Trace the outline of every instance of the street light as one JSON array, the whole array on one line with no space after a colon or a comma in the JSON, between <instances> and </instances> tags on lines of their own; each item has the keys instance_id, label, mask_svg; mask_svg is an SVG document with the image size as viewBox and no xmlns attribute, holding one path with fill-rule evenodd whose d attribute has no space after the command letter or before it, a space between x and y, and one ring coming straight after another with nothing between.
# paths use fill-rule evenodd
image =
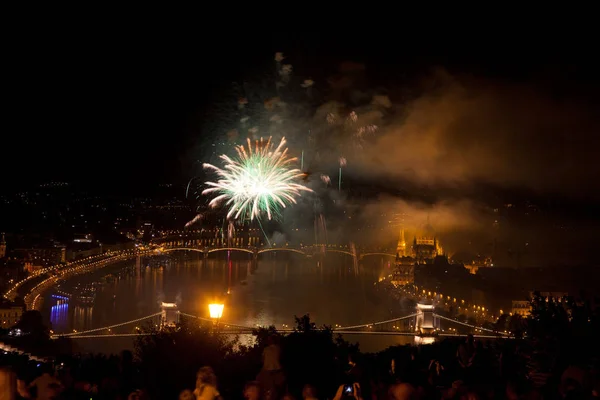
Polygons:
<instances>
[{"instance_id":1,"label":"street light","mask_svg":"<svg viewBox=\"0 0 600 400\"><path fill-rule=\"evenodd\" d=\"M209 308L210 318L217 320L221 318L223 313L224 305L225 304L218 304L214 303L216 304L209 304Z\"/></svg>"},{"instance_id":2,"label":"street light","mask_svg":"<svg viewBox=\"0 0 600 400\"><path fill-rule=\"evenodd\" d=\"M209 310L210 318L213 319L214 325L216 327L218 327L218 324L222 316L224 308L224 304L220 303L211 303L213 304L209 304Z\"/></svg>"}]
</instances>

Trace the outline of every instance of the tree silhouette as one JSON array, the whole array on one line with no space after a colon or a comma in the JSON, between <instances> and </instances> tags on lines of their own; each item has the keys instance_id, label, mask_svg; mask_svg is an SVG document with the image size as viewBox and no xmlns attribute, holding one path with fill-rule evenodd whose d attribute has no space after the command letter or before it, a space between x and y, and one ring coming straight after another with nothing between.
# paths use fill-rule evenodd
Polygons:
<instances>
[{"instance_id":1,"label":"tree silhouette","mask_svg":"<svg viewBox=\"0 0 600 400\"><path fill-rule=\"evenodd\" d=\"M508 330L508 319L509 315L507 314L502 314L495 323L493 328L497 331L502 332L506 330Z\"/></svg>"},{"instance_id":2,"label":"tree silhouette","mask_svg":"<svg viewBox=\"0 0 600 400\"><path fill-rule=\"evenodd\" d=\"M186 388L190 389L194 387L196 373L201 366L208 365L213 367L219 380L227 383L219 388L224 398L236 398L242 393L244 384L256 377L262 365L262 353L268 342L268 338L274 335L278 337L282 348L282 364L288 379L288 389L293 393L300 394L304 384L312 383L320 393L333 395L341 379L340 371L347 365L348 355L358 353L358 345L348 343L339 336L334 338L332 330L328 326L318 327L310 319L309 314L296 318L296 327L291 334L283 336L273 327L256 329L253 333L256 339L254 345L250 346L241 345L239 340L228 339L226 335L214 334L208 326L199 326L196 321L184 320L175 328L170 328L157 331L151 324L143 332L152 334L137 337L135 341L136 356L139 360L144 383L154 398L169 398Z\"/></svg>"},{"instance_id":3,"label":"tree silhouette","mask_svg":"<svg viewBox=\"0 0 600 400\"><path fill-rule=\"evenodd\" d=\"M305 315L301 317L294 316L296 325L295 330L296 332L307 333L315 331L317 329L316 324L310 321L310 317L308 314Z\"/></svg>"},{"instance_id":4,"label":"tree silhouette","mask_svg":"<svg viewBox=\"0 0 600 400\"><path fill-rule=\"evenodd\" d=\"M523 318L520 314L515 314L511 316L507 319L508 331L510 332L517 338L522 338L527 328L527 320Z\"/></svg>"},{"instance_id":5,"label":"tree silhouette","mask_svg":"<svg viewBox=\"0 0 600 400\"><path fill-rule=\"evenodd\" d=\"M169 328L157 330L150 326L144 329L145 335L137 337L135 341L135 353L140 362L142 378L146 386L155 398L171 398L173 394L187 388L194 389L196 372L203 366L212 366L220 379L228 379L237 372L224 366L231 357L233 364L236 364L233 357L236 340L230 340L227 336L213 333L210 326L199 326L196 321L184 320L175 328Z\"/></svg>"},{"instance_id":6,"label":"tree silhouette","mask_svg":"<svg viewBox=\"0 0 600 400\"><path fill-rule=\"evenodd\" d=\"M309 314L301 317L295 317L296 325L294 332L284 338L283 344L284 364L290 389L294 392L300 393L302 386L307 383L314 384L320 393L334 393L340 379L338 371L347 364L348 354L352 351L357 351L359 347L350 345L340 337L334 339L332 330L326 326L319 328L310 319Z\"/></svg>"},{"instance_id":7,"label":"tree silhouette","mask_svg":"<svg viewBox=\"0 0 600 400\"><path fill-rule=\"evenodd\" d=\"M547 299L541 296L539 292L535 292L531 300L531 307L527 332L530 337L537 339L544 339L548 337L554 337L561 341L568 340L569 332L569 317L567 310L573 304L566 298L560 300L551 298Z\"/></svg>"},{"instance_id":8,"label":"tree silhouette","mask_svg":"<svg viewBox=\"0 0 600 400\"><path fill-rule=\"evenodd\" d=\"M597 338L600 337L600 315L597 309L592 309L591 302L584 298L577 301L572 297L548 298L542 296L536 291L531 301L531 313L527 321L526 329L528 337L532 339L534 344L539 349L555 348L560 347L560 352L564 362L574 361L574 357L584 357L590 354L599 354L600 348Z\"/></svg>"},{"instance_id":9,"label":"tree silhouette","mask_svg":"<svg viewBox=\"0 0 600 400\"><path fill-rule=\"evenodd\" d=\"M35 338L44 340L49 338L49 329L44 323L42 314L36 310L30 310L23 313L20 319L14 327L16 329L20 329L24 335L30 335Z\"/></svg>"},{"instance_id":10,"label":"tree silhouette","mask_svg":"<svg viewBox=\"0 0 600 400\"><path fill-rule=\"evenodd\" d=\"M23 313L20 319L12 329L21 329L21 335L12 339L16 347L27 352L40 356L46 356L56 352L60 348L64 348L70 347L70 344L66 344L66 347L64 342L59 343L50 339L49 329L44 323L43 318L40 312L36 310L31 310Z\"/></svg>"}]
</instances>

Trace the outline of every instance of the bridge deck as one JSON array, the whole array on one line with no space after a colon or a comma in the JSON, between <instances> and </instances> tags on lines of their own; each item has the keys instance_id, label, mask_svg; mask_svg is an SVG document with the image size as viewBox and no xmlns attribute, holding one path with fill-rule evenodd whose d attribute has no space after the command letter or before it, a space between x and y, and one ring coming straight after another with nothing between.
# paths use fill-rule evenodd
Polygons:
<instances>
[{"instance_id":1,"label":"bridge deck","mask_svg":"<svg viewBox=\"0 0 600 400\"><path fill-rule=\"evenodd\" d=\"M393 336L421 336L460 337L465 336L468 334L446 333L437 331L428 335L424 335L419 332L411 331L402 331L398 329L384 330L378 329L382 326L409 318L413 318L417 314L412 314L394 319L383 321L334 329L331 329L333 333L345 335L370 335ZM160 312L148 316L100 328L96 328L85 331L52 335L52 339L56 339L61 337L76 338L122 337L125 336L135 336L148 333L139 332L135 333L121 333L111 332L112 329L135 323L160 316ZM221 334L252 334L257 328L253 327L249 327L221 322L215 326L215 331ZM487 338L511 337L503 333L471 325L435 314L435 316L460 325L489 332L488 334L475 334L474 337ZM206 323L213 327L214 321L210 319L196 316L178 311L178 314L182 316L197 319L202 323ZM277 332L284 334L292 333L296 330L290 329L278 329ZM97 332L110 332L106 334L101 334Z\"/></svg>"},{"instance_id":2,"label":"bridge deck","mask_svg":"<svg viewBox=\"0 0 600 400\"><path fill-rule=\"evenodd\" d=\"M242 246L238 247L226 246L202 246L190 244L173 244L156 250L164 252L177 251L194 251L206 254L224 251L237 251L257 255L272 252L291 252L311 257L318 254L331 253L344 254L353 257L363 258L369 256L395 257L396 254L378 251L353 252L349 250L318 246L298 247L261 247Z\"/></svg>"}]
</instances>

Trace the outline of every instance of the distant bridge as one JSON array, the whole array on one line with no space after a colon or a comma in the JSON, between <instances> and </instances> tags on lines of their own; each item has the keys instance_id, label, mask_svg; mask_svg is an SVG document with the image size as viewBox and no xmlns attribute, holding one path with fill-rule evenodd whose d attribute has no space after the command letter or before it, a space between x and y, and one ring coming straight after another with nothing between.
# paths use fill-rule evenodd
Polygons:
<instances>
[{"instance_id":1,"label":"distant bridge","mask_svg":"<svg viewBox=\"0 0 600 400\"><path fill-rule=\"evenodd\" d=\"M192 243L184 243L178 242L172 243L164 243L155 249L157 252L188 251L193 251L203 253L205 258L211 253L226 251L236 251L251 254L256 258L260 254L272 252L287 252L296 253L308 257L312 257L327 253L335 253L347 255L351 257L355 257L360 260L368 256L381 256L394 258L396 254L379 251L353 252L349 250L330 247L323 245L295 247L291 246L279 247L265 247L243 246L203 246Z\"/></svg>"}]
</instances>

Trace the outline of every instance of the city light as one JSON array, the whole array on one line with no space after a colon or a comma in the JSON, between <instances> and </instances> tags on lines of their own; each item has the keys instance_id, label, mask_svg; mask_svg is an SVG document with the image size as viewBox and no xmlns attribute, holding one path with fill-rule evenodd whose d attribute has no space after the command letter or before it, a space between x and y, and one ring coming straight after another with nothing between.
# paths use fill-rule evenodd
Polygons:
<instances>
[{"instance_id":1,"label":"city light","mask_svg":"<svg viewBox=\"0 0 600 400\"><path fill-rule=\"evenodd\" d=\"M133 257L154 254L156 248L166 251L175 250L181 247L197 249L202 252L222 250L220 248L210 249L198 247L202 244L197 240L186 241L178 238L178 243L170 243L152 246L148 248L107 253L90 257L65 264L49 267L39 271L36 275L30 275L29 280L35 276L43 279L39 283L29 290L25 297L26 309L38 309L43 298L42 293L58 282L72 276L90 272L110 265L115 262ZM328 252L329 251L347 253L347 251L336 249L348 247L329 244L321 246L312 246L288 247L290 243L285 243L285 247L277 248L277 250L293 251L308 256L312 256L315 250ZM430 307L443 306L446 297L455 301L458 299L422 287L418 288L413 285L411 290L401 289L405 293L412 296L414 290L415 295L422 290L424 295L434 302ZM218 329L224 310L224 304L216 302L209 304L209 313L214 329ZM335 330L352 329L365 329L373 333L375 327L384 324L398 321L402 319L415 317L411 315L398 319L358 325L349 327L342 327L336 324ZM111 326L84 332L65 333L66 336L94 333L103 330L114 336L113 328L148 318L144 317L137 320L129 321ZM484 306L473 304L463 299L461 301L465 313L472 313L486 317L477 311L487 311ZM238 250L258 254L273 249L249 248L243 245L237 248ZM438 317L473 329L483 329L453 318ZM22 285L27 279L14 283L5 296L15 293L18 286ZM382 252L372 253L374 250L367 250L360 255L378 254L389 255ZM175 303L163 303L167 308L175 307ZM183 233L189 236L189 232L175 232L180 237ZM397 331L402 328L395 325L392 329ZM237 244L234 248L227 247L227 250L236 250ZM243 331L246 327L235 326ZM483 330L493 333L493 330ZM220 246L226 246L223 242ZM445 303L446 308L449 303Z\"/></svg>"},{"instance_id":2,"label":"city light","mask_svg":"<svg viewBox=\"0 0 600 400\"><path fill-rule=\"evenodd\" d=\"M224 308L224 304L213 303L208 305L209 309L210 318L217 320L219 320L222 316Z\"/></svg>"}]
</instances>

